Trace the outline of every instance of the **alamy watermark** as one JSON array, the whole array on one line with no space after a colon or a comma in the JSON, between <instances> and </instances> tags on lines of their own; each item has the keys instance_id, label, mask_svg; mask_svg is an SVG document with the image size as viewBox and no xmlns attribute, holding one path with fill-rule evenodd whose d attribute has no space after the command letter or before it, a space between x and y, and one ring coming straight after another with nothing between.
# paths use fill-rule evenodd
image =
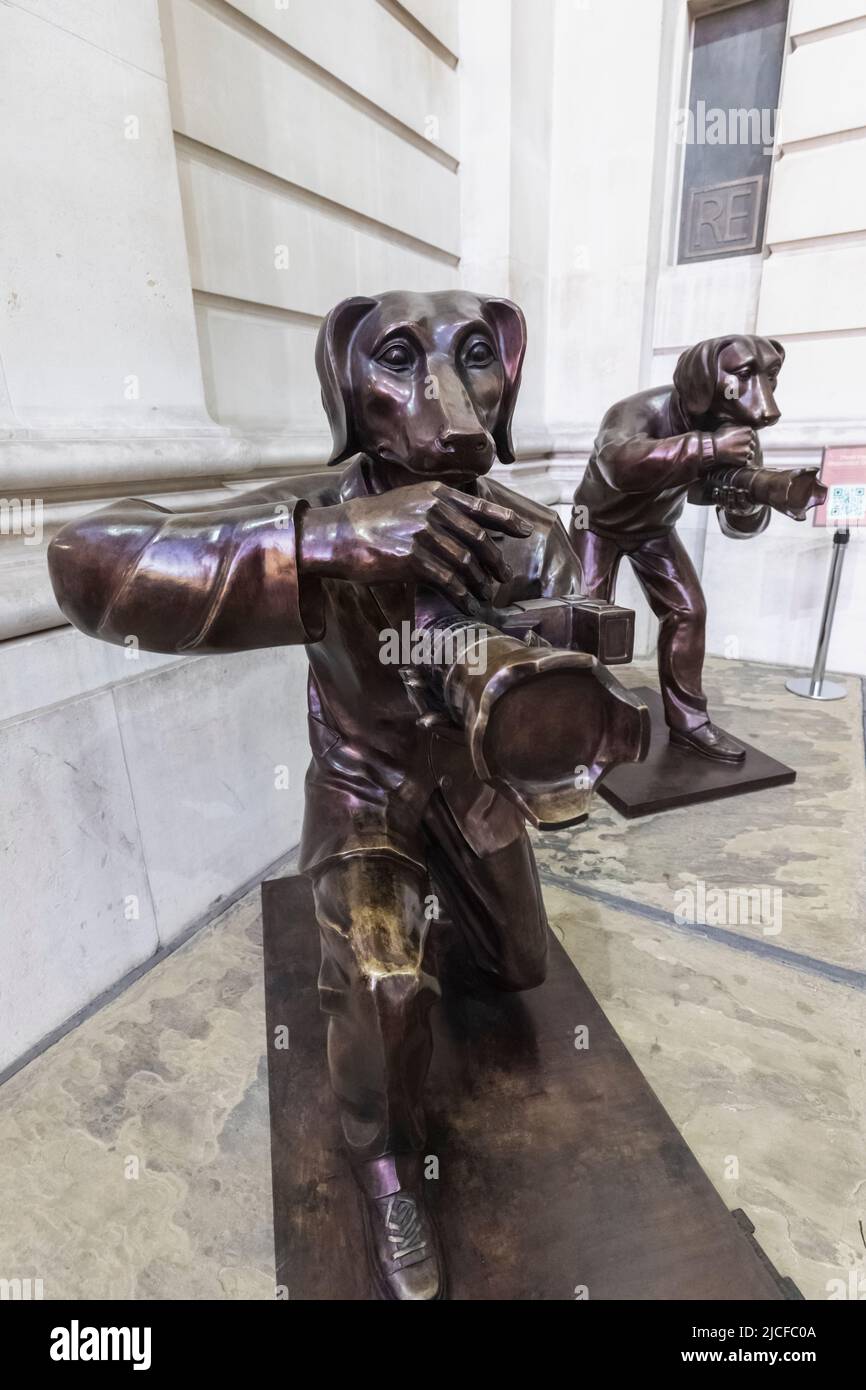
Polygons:
<instances>
[{"instance_id":1,"label":"alamy watermark","mask_svg":"<svg viewBox=\"0 0 866 1390\"><path fill-rule=\"evenodd\" d=\"M406 619L399 627L383 629L379 634L379 659L382 665L434 667L449 668L458 663L474 674L484 674L487 668L486 629L465 625L416 628Z\"/></svg>"},{"instance_id":2,"label":"alamy watermark","mask_svg":"<svg viewBox=\"0 0 866 1390\"><path fill-rule=\"evenodd\" d=\"M74 1318L68 1327L61 1325L52 1329L49 1356L54 1361L76 1362L81 1361L130 1362L134 1371L151 1369L152 1328L145 1326L83 1326Z\"/></svg>"},{"instance_id":3,"label":"alamy watermark","mask_svg":"<svg viewBox=\"0 0 866 1390\"><path fill-rule=\"evenodd\" d=\"M0 1281L0 1301L41 1301L44 1297L44 1282L42 1278L10 1278L2 1277Z\"/></svg>"},{"instance_id":4,"label":"alamy watermark","mask_svg":"<svg viewBox=\"0 0 866 1390\"><path fill-rule=\"evenodd\" d=\"M730 108L708 107L704 99L699 99L694 110L683 108L676 111L674 118L674 139L677 144L716 145L759 145L765 155L771 155L774 147L777 108Z\"/></svg>"},{"instance_id":5,"label":"alamy watermark","mask_svg":"<svg viewBox=\"0 0 866 1390\"><path fill-rule=\"evenodd\" d=\"M42 499L26 498L0 498L0 536L23 536L25 544L41 544L44 530L44 505Z\"/></svg>"},{"instance_id":6,"label":"alamy watermark","mask_svg":"<svg viewBox=\"0 0 866 1390\"><path fill-rule=\"evenodd\" d=\"M674 918L678 924L722 926L759 926L764 936L775 936L782 932L782 892L780 888L765 885L722 889L707 885L703 880L697 880L676 890Z\"/></svg>"}]
</instances>

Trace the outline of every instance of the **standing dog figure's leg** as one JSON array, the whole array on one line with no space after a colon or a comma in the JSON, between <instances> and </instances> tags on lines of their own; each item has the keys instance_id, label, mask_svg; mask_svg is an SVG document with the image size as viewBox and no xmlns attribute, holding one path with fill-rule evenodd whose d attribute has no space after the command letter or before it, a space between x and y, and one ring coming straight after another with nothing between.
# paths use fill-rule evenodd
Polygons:
<instances>
[{"instance_id":1,"label":"standing dog figure's leg","mask_svg":"<svg viewBox=\"0 0 866 1390\"><path fill-rule=\"evenodd\" d=\"M746 756L742 745L709 720L706 697L701 683L705 648L706 606L699 578L685 548L674 530L665 536L644 542L630 554L631 563L654 614L659 618L658 661L659 678L671 742L720 761L739 762Z\"/></svg>"},{"instance_id":2,"label":"standing dog figure's leg","mask_svg":"<svg viewBox=\"0 0 866 1390\"><path fill-rule=\"evenodd\" d=\"M613 602L615 596L617 573L623 552L616 540L599 535L588 529L575 527L572 522L569 534L572 546L578 558L581 575L581 586L580 591L583 596Z\"/></svg>"}]
</instances>

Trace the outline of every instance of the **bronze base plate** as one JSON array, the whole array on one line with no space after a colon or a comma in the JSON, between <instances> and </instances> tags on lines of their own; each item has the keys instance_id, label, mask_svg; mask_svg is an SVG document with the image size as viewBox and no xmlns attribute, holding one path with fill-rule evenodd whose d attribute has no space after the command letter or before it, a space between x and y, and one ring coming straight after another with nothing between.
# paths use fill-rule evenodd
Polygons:
<instances>
[{"instance_id":1,"label":"bronze base plate","mask_svg":"<svg viewBox=\"0 0 866 1390\"><path fill-rule=\"evenodd\" d=\"M749 1220L727 1209L557 940L551 936L550 970L545 985L523 994L501 994L476 981L449 923L433 924L444 1000L434 1011L435 1053L427 1090L429 1125L426 1153L438 1161L438 1179L429 1181L429 1199L446 1247L451 1300L572 1300L586 1292L591 1300L777 1300L800 1296L789 1280L781 1280L752 1238ZM294 876L263 883L264 946L277 1288L281 1297L297 1300L363 1300L372 1299L358 1198L342 1147L340 1127L325 1064L325 1022L317 1001L318 937L309 882ZM587 1027L589 1048L575 1049L576 1028ZM274 1046L281 1027L288 1028L288 1046Z\"/></svg>"},{"instance_id":2,"label":"bronze base plate","mask_svg":"<svg viewBox=\"0 0 866 1390\"><path fill-rule=\"evenodd\" d=\"M633 690L649 707L652 723L651 744L646 758L642 763L621 764L612 769L598 785L597 792L623 816L630 819L688 805L742 794L794 782L797 772L746 743L746 759L740 763L721 762L671 745L660 695L649 686Z\"/></svg>"}]
</instances>

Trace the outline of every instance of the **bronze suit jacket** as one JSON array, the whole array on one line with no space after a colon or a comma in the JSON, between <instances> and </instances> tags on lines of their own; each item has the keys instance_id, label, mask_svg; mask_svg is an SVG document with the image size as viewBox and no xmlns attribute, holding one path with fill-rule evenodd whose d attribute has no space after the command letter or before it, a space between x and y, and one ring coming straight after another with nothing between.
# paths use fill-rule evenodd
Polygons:
<instances>
[{"instance_id":1,"label":"bronze suit jacket","mask_svg":"<svg viewBox=\"0 0 866 1390\"><path fill-rule=\"evenodd\" d=\"M710 497L701 495L701 476L714 462L712 434L696 427L683 408L674 386L647 389L615 404L604 417L589 460L573 501L588 508L588 529L603 536L639 542L668 535L682 513L686 501L708 504ZM733 524L745 534L761 529L769 520L769 509L762 508L748 521L734 519ZM762 462L759 448L755 464Z\"/></svg>"},{"instance_id":2,"label":"bronze suit jacket","mask_svg":"<svg viewBox=\"0 0 866 1390\"><path fill-rule=\"evenodd\" d=\"M421 817L432 792L439 787L472 850L485 857L525 833L520 812L477 778L463 744L418 727L418 715L405 690L398 666L381 661L383 630L414 623L414 585L367 586L300 575L296 556L296 524L306 506L328 506L370 493L362 458L356 457L342 469L276 482L209 511L173 513L149 502L127 499L61 529L48 550L51 574L61 607L69 620L89 635L120 644L134 636L142 649L181 654L227 652L289 644L305 644L309 661L308 707L312 759L306 781L306 811L299 867L308 872L332 858L362 852L393 853L424 866ZM579 593L579 572L567 535L556 513L484 477L477 482L479 495L512 508L535 528L529 538L497 537L514 577L496 593L494 603Z\"/></svg>"}]
</instances>

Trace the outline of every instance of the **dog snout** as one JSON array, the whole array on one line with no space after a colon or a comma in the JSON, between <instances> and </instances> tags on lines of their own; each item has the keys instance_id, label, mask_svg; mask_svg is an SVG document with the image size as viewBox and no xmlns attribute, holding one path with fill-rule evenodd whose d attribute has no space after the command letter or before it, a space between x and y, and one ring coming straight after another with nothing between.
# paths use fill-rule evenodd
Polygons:
<instances>
[{"instance_id":1,"label":"dog snout","mask_svg":"<svg viewBox=\"0 0 866 1390\"><path fill-rule=\"evenodd\" d=\"M440 432L436 439L436 446L443 453L463 453L475 451L480 452L486 449L491 441L487 432L481 429L463 430L451 428L446 428Z\"/></svg>"},{"instance_id":2,"label":"dog snout","mask_svg":"<svg viewBox=\"0 0 866 1390\"><path fill-rule=\"evenodd\" d=\"M768 426L774 424L780 419L781 413L776 404L773 392L768 382L761 382L756 394L755 407L755 413L761 427Z\"/></svg>"}]
</instances>

